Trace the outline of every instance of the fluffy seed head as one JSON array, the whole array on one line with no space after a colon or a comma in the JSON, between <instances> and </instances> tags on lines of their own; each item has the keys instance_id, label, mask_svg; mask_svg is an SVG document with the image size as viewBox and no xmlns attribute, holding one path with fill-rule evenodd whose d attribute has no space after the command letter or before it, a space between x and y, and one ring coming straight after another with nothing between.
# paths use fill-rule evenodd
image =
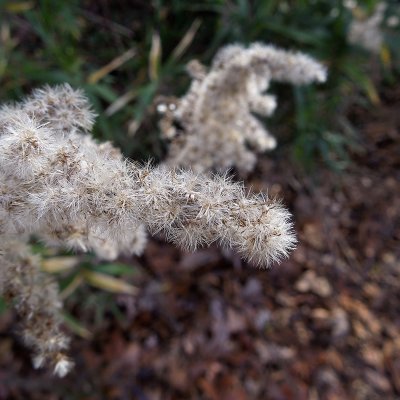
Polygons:
<instances>
[{"instance_id":1,"label":"fluffy seed head","mask_svg":"<svg viewBox=\"0 0 400 400\"><path fill-rule=\"evenodd\" d=\"M61 318L59 313L62 306L56 285L40 271L38 259L30 253L27 244L32 233L49 246L65 246L82 251L94 250L101 258L113 259L120 254L140 254L145 246L147 229L153 233L163 231L168 239L184 248L191 249L217 242L235 249L252 262L266 266L287 256L296 242L288 211L275 201L264 196L247 194L242 184L233 182L225 176L210 177L188 171L168 168L164 166L139 165L124 159L110 143L99 144L83 131L93 124L87 114L82 115L82 108L89 108L82 94L65 86L53 89L47 87L37 91L23 103L0 108L0 295L15 302L16 309L20 316L24 340L34 353L34 367L51 364L56 375L63 376L72 368L72 363L64 353L68 346L68 339L60 329ZM39 103L49 111L48 115L40 109ZM65 106L66 95L72 101Z\"/></svg>"},{"instance_id":2,"label":"fluffy seed head","mask_svg":"<svg viewBox=\"0 0 400 400\"><path fill-rule=\"evenodd\" d=\"M158 109L163 116L160 122L160 128L164 136L170 143L167 164L171 166L180 166L190 168L196 172L219 171L235 168L244 176L253 170L258 154L276 148L277 141L254 115L269 116L274 112L277 104L275 97L265 93L269 86L271 80L286 82L299 85L325 81L327 74L325 67L305 54L285 51L270 45L255 43L247 48L237 44L226 46L217 53L209 70L197 61L189 62L187 69L192 80L189 91L181 99L168 99L158 105Z\"/></svg>"}]
</instances>

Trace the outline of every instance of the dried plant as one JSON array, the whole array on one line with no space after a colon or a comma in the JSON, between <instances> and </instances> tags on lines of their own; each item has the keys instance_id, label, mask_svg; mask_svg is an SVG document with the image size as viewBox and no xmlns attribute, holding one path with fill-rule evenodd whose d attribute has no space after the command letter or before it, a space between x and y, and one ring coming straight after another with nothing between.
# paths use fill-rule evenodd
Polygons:
<instances>
[{"instance_id":1,"label":"dried plant","mask_svg":"<svg viewBox=\"0 0 400 400\"><path fill-rule=\"evenodd\" d=\"M265 266L286 256L296 244L289 213L280 203L261 194L247 194L242 184L232 182L225 176L209 177L162 166L138 165L123 158L120 152L109 143L96 143L88 133L93 126L94 115L83 93L66 86L37 90L21 103L0 108L0 236L1 250L0 293L15 301L21 318L27 344L34 349L36 367L50 361L56 373L63 376L72 365L63 354L68 342L59 330L59 318L57 312L61 306L54 286L38 271L36 259L29 254L26 244L33 233L49 246L65 246L83 251L93 250L102 257L111 259L122 253L140 253L146 244L146 229L154 233L163 231L168 239L182 247L190 249L216 242L235 249L252 262Z\"/></svg>"},{"instance_id":2,"label":"dried plant","mask_svg":"<svg viewBox=\"0 0 400 400\"><path fill-rule=\"evenodd\" d=\"M56 374L61 377L67 374L74 364L63 352L68 348L69 339L60 329L61 318L60 313L62 305L58 295L58 286L46 275L41 272L39 258L31 253L29 247L20 239L9 239L2 235L0 247L0 292L6 300L13 301L21 321L22 336L25 342L33 350L33 363L36 368L43 366L47 362L51 363Z\"/></svg>"},{"instance_id":3,"label":"dried plant","mask_svg":"<svg viewBox=\"0 0 400 400\"><path fill-rule=\"evenodd\" d=\"M369 17L361 13L359 9L353 9L353 15L354 17L350 25L348 35L348 39L350 43L361 46L372 53L379 54L383 43L383 33L381 26L384 19L384 14L386 9L386 5L383 1L377 4L377 5L372 15Z\"/></svg>"},{"instance_id":4,"label":"dried plant","mask_svg":"<svg viewBox=\"0 0 400 400\"><path fill-rule=\"evenodd\" d=\"M216 55L209 70L197 61L193 61L188 64L187 69L192 81L189 91L181 98L158 103L158 109L163 115L160 126L163 136L171 141L167 162L171 166L191 167L196 173L215 170L222 171L234 167L243 175L253 170L258 154L276 147L276 140L252 113L267 116L272 114L277 106L275 96L265 94L272 80L301 85L313 82L325 82L327 69L307 55L285 51L270 45L255 43L248 48L238 45L230 45L223 48Z\"/></svg>"}]
</instances>

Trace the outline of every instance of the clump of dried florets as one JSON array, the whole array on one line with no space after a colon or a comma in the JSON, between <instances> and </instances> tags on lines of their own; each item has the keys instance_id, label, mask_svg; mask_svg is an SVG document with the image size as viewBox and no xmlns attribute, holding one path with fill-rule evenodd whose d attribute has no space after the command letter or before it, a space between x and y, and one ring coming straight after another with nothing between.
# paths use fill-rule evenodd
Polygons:
<instances>
[{"instance_id":1,"label":"clump of dried florets","mask_svg":"<svg viewBox=\"0 0 400 400\"><path fill-rule=\"evenodd\" d=\"M25 249L24 245L33 233L48 245L65 246L84 251L91 250L106 258L116 257L121 252L139 254L146 243L146 228L154 233L164 231L168 239L185 248L192 249L215 242L232 247L254 263L266 266L288 255L295 243L289 211L267 196L247 194L243 186L224 177L209 177L184 171L171 170L166 167L140 166L127 160L109 143L99 144L84 132L92 127L93 114L83 95L67 86L40 89L22 103L0 109L0 243L12 243L11 247L6 244L2 249L0 277L2 293L14 300L22 318L27 342L35 351L35 365L39 366L48 360L54 363L56 373L63 375L71 366L62 351L68 343L59 330L59 320L55 317L60 305L53 285L44 285L34 260ZM19 246L24 249L16 252L12 246Z\"/></svg>"},{"instance_id":2,"label":"clump of dried florets","mask_svg":"<svg viewBox=\"0 0 400 400\"><path fill-rule=\"evenodd\" d=\"M368 17L360 12L358 8L353 10L353 15L354 17L350 25L348 35L348 39L350 43L360 46L373 53L379 53L383 43L383 32L381 26L383 21L386 8L386 4L380 1L377 5L372 15Z\"/></svg>"},{"instance_id":3,"label":"clump of dried florets","mask_svg":"<svg viewBox=\"0 0 400 400\"><path fill-rule=\"evenodd\" d=\"M265 94L272 80L300 85L314 82L324 82L326 78L326 69L312 58L304 54L285 51L270 45L256 43L247 48L240 45L230 45L223 48L216 55L209 70L197 61L193 61L188 64L187 69L192 81L189 91L181 98L159 103L157 109L164 116L159 124L164 137L171 140L167 162L171 166L191 167L195 172L203 172L213 170L221 171L234 167L242 174L246 174L254 168L256 162L257 154L276 147L276 140L252 113L267 116L272 114L277 106L275 96Z\"/></svg>"},{"instance_id":4,"label":"clump of dried florets","mask_svg":"<svg viewBox=\"0 0 400 400\"><path fill-rule=\"evenodd\" d=\"M22 336L25 342L33 350L33 363L36 368L40 367L46 363L51 363L56 374L62 377L72 368L73 364L64 353L68 346L69 339L60 329L61 318L60 313L62 305L58 295L58 286L46 275L41 272L38 257L32 254L29 248L23 240L9 239L2 234L0 246L0 293L7 300L13 301L21 321Z\"/></svg>"}]
</instances>

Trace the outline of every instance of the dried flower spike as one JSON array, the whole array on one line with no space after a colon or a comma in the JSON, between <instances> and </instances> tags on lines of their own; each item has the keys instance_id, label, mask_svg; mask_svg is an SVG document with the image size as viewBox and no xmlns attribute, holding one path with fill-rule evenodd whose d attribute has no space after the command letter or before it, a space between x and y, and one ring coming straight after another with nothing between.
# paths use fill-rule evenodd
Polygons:
<instances>
[{"instance_id":1,"label":"dried flower spike","mask_svg":"<svg viewBox=\"0 0 400 400\"><path fill-rule=\"evenodd\" d=\"M47 363L53 366L55 375L63 376L72 368L73 364L64 353L68 346L69 340L60 329L61 318L60 313L62 304L58 296L58 287L49 277L40 271L39 259L30 252L29 247L20 239L9 239L7 235L0 235L0 266L1 270L0 277L0 293L4 298L15 301L15 307L21 321L21 333L26 345L32 349L34 367L38 368Z\"/></svg>"},{"instance_id":2,"label":"dried flower spike","mask_svg":"<svg viewBox=\"0 0 400 400\"><path fill-rule=\"evenodd\" d=\"M29 254L26 244L33 233L50 246L66 246L83 251L93 250L100 256L111 259L122 253L140 253L146 244L146 228L154 233L164 231L168 239L185 248L191 249L214 242L235 248L246 258L257 264L266 266L287 256L296 243L288 210L264 195L247 195L242 184L234 183L224 176L210 177L164 167L140 166L127 160L109 143L99 144L84 132L92 127L93 115L83 95L66 86L38 90L23 103L0 108L0 293L15 301L22 320L25 341L35 352L34 364L38 367L46 363L52 364L56 373L61 376L68 372L72 364L63 353L69 343L60 330L58 312L61 307L55 286L39 272L36 259ZM48 116L42 109L51 110Z\"/></svg>"},{"instance_id":3,"label":"dried flower spike","mask_svg":"<svg viewBox=\"0 0 400 400\"><path fill-rule=\"evenodd\" d=\"M169 101L168 105L161 103L157 109L164 115L160 122L160 128L165 138L171 140L167 162L171 166L178 166L190 168L196 172L221 171L234 167L243 175L253 170L258 154L276 147L276 140L252 113L267 117L272 114L277 106L275 97L265 93L272 80L292 83L298 85L326 81L326 68L307 55L282 50L270 45L255 43L248 48L238 45L230 45L223 48L216 55L209 70L197 61L189 62L187 69L192 81L189 91L182 98Z\"/></svg>"},{"instance_id":4,"label":"dried flower spike","mask_svg":"<svg viewBox=\"0 0 400 400\"><path fill-rule=\"evenodd\" d=\"M360 13L358 8L353 10L353 19L350 25L348 35L348 39L350 43L360 46L372 53L379 54L383 41L383 32L381 28L381 25L384 19L384 14L386 9L386 5L383 1L377 4L374 12L371 16L367 17L364 15L359 15Z\"/></svg>"}]
</instances>

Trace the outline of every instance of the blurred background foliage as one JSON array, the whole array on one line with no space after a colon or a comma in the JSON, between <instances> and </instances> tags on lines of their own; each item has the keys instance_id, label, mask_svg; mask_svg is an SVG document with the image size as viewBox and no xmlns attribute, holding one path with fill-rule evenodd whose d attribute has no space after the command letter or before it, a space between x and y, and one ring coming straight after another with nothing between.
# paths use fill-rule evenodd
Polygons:
<instances>
[{"instance_id":1,"label":"blurred background foliage","mask_svg":"<svg viewBox=\"0 0 400 400\"><path fill-rule=\"evenodd\" d=\"M123 149L126 155L139 159L153 158L157 160L163 158L164 146L159 136L153 102L157 95L180 95L187 89L189 80L184 71L185 64L195 57L207 65L220 47L231 42L249 43L260 41L309 53L329 67L329 80L325 85L296 88L276 84L271 91L277 93L280 106L275 116L266 122L272 131L278 133L279 144L288 146L302 166L311 167L316 159L321 158L333 168L341 171L348 164L348 149L360 144L355 129L346 118L346 106L355 102L375 104L380 101L375 85L379 79L389 85L397 77L400 46L399 27L384 28L385 40L380 56L375 56L347 42L347 34L352 17L365 18L373 12L378 2L374 0L364 1L354 8L355 1L321 0L298 0L294 1L268 0L144 1L110 0L40 0L0 0L1 7L0 56L0 101L18 99L35 86L65 82L85 90L99 115L95 133L101 140L111 140ZM398 2L392 1L386 9L386 17L400 16Z\"/></svg>"},{"instance_id":2,"label":"blurred background foliage","mask_svg":"<svg viewBox=\"0 0 400 400\"><path fill-rule=\"evenodd\" d=\"M164 158L165 147L158 130L154 99L159 95L182 95L190 84L184 67L194 57L208 66L219 47L233 42L246 43L260 41L308 53L324 63L330 69L327 84L296 88L282 84L274 84L271 92L277 94L279 107L274 116L266 122L272 133L278 135L278 150L264 157L286 156L287 152L308 172L321 160L337 171L343 171L349 164L349 151L362 150L362 139L345 115L349 105L359 103L370 107L380 103L378 85L392 85L399 76L400 42L400 27L383 25L385 40L380 53L375 55L348 42L347 35L353 17L367 18L379 3L375 0L364 0L357 6L354 1L324 0L229 0L182 1L146 0L0 0L0 102L18 100L36 86L66 82L85 90L99 116L94 133L100 140L112 140L128 156L139 160ZM59 277L63 297L69 302L67 309L85 305L78 313L97 316L98 321L105 312L118 313L118 307L110 307L109 293L135 293L135 287L127 283L125 278L141 270L125 263L102 263L90 255L84 256L50 253L38 244L37 249L44 258L43 269ZM71 329L86 338L91 334L68 314L66 320ZM396 1L391 1L385 12L387 18L400 18L400 10ZM105 290L101 293L80 290L87 285ZM0 301L0 312L4 306Z\"/></svg>"}]
</instances>

